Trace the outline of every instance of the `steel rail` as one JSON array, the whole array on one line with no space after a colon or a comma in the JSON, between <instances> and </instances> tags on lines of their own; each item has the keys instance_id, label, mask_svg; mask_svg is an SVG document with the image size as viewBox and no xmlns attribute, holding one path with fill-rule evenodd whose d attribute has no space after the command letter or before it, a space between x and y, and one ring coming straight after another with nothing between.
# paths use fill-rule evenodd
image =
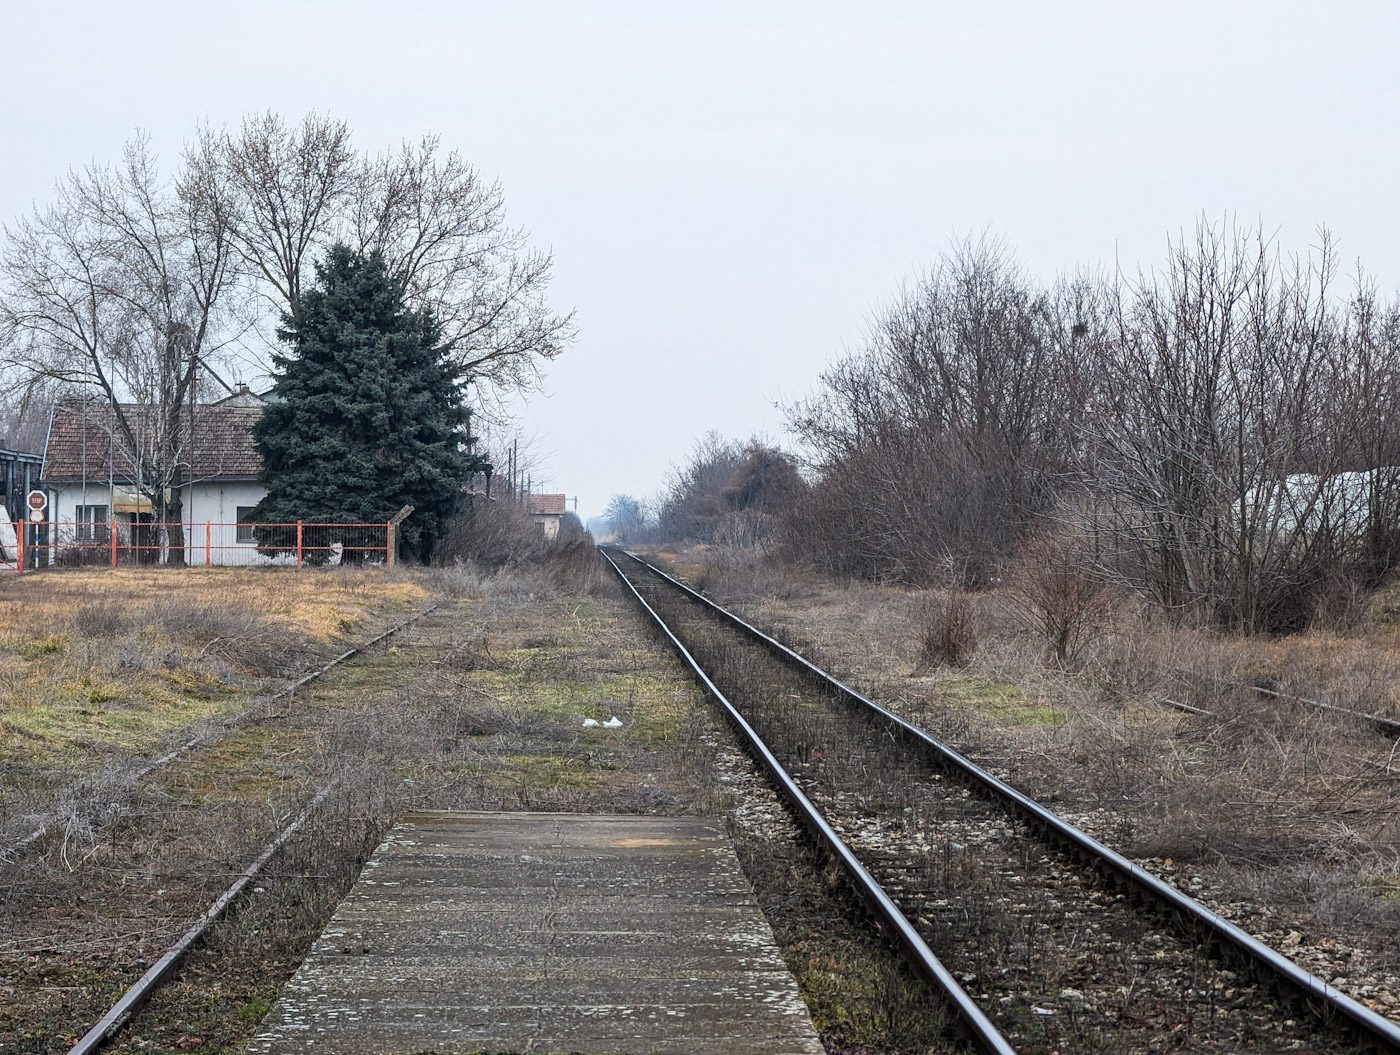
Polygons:
<instances>
[{"instance_id":1,"label":"steel rail","mask_svg":"<svg viewBox=\"0 0 1400 1055\"><path fill-rule=\"evenodd\" d=\"M1037 802L986 771L945 744L830 675L788 647L636 555L619 551L793 664L799 666L860 707L866 708L935 756L945 767L963 775L1073 854L1096 862L1116 881L1164 907L1180 919L1203 928L1214 944L1231 947L1242 958L1267 972L1303 998L1314 1002L1314 1012L1324 1019L1335 1013L1353 1025L1362 1041L1382 1051L1400 1053L1400 1024L1376 1013L1309 972L1200 903L1103 844Z\"/></svg>"},{"instance_id":2,"label":"steel rail","mask_svg":"<svg viewBox=\"0 0 1400 1055\"><path fill-rule=\"evenodd\" d=\"M1290 700L1303 704L1314 709L1337 714L1372 724L1376 730L1389 737L1400 737L1400 722L1381 715L1371 714L1309 698L1256 685L1246 686L1259 694L1272 698Z\"/></svg>"},{"instance_id":3,"label":"steel rail","mask_svg":"<svg viewBox=\"0 0 1400 1055\"><path fill-rule=\"evenodd\" d=\"M258 699L259 704L264 705L292 696L298 689L322 676L338 665L389 637L441 607L441 602L435 602L407 619L403 620L372 638L340 654L321 667L303 676L277 692ZM126 778L127 787L132 785L207 741L208 737L202 733L183 744L139 767ZM15 857L45 837L54 822L48 821L25 836L0 850L0 863L12 862ZM224 727L235 727L254 713L249 708L222 721Z\"/></svg>"},{"instance_id":4,"label":"steel rail","mask_svg":"<svg viewBox=\"0 0 1400 1055\"><path fill-rule=\"evenodd\" d=\"M177 942L173 944L117 1002L81 1040L70 1049L69 1055L87 1055L98 1050L104 1042L124 1024L169 976L208 928L215 922L271 859L304 824L335 788L338 782L333 782L321 789L315 797L228 889L223 892Z\"/></svg>"},{"instance_id":5,"label":"steel rail","mask_svg":"<svg viewBox=\"0 0 1400 1055\"><path fill-rule=\"evenodd\" d=\"M1196 716L1218 719L1222 717L1215 712L1187 704L1168 698L1164 698L1159 701L1162 706ZM1396 772L1393 768L1390 761L1381 762L1355 755L1347 754L1343 756L1361 763L1381 770L1387 777ZM1400 750L1400 741L1397 741L1396 750Z\"/></svg>"},{"instance_id":6,"label":"steel rail","mask_svg":"<svg viewBox=\"0 0 1400 1055\"><path fill-rule=\"evenodd\" d=\"M908 957L933 985L943 992L980 1049L990 1055L1017 1055L1012 1046L937 957L904 914L789 775L766 744L693 657L683 643L634 586L607 552L599 549L616 574L672 644L683 661L725 710L728 716L818 843L846 869L866 903L891 927Z\"/></svg>"}]
</instances>

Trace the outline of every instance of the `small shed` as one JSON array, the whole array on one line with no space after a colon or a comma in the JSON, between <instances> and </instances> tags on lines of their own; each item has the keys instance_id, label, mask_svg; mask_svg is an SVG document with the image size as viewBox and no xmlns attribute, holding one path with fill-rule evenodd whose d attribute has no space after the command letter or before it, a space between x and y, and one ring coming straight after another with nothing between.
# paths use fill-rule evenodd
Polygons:
<instances>
[{"instance_id":1,"label":"small shed","mask_svg":"<svg viewBox=\"0 0 1400 1055\"><path fill-rule=\"evenodd\" d=\"M0 570L13 570L17 560L18 539L16 522L22 519L28 520L26 501L27 494L40 486L42 456L35 453L0 449ZM43 537L46 527L29 527L27 544L31 544Z\"/></svg>"},{"instance_id":2,"label":"small shed","mask_svg":"<svg viewBox=\"0 0 1400 1055\"><path fill-rule=\"evenodd\" d=\"M566 512L566 494L526 494L525 499L525 509L531 520L548 540L556 539L559 534L562 520Z\"/></svg>"},{"instance_id":3,"label":"small shed","mask_svg":"<svg viewBox=\"0 0 1400 1055\"><path fill-rule=\"evenodd\" d=\"M39 488L43 459L42 455L37 453L0 449L0 510L0 520L19 520L24 514L25 497L31 489Z\"/></svg>"}]
</instances>

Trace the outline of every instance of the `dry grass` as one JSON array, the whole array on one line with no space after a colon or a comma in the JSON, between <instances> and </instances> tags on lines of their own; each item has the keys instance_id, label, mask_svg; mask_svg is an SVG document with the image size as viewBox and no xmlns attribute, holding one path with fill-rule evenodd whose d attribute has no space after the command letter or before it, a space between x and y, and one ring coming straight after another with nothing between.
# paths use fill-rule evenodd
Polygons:
<instances>
[{"instance_id":1,"label":"dry grass","mask_svg":"<svg viewBox=\"0 0 1400 1055\"><path fill-rule=\"evenodd\" d=\"M0 580L0 810L0 819L27 804L26 788L41 790L154 751L198 721L244 705L273 679L299 672L373 631L398 612L422 603L429 591L412 579L371 569L341 569L298 573L245 569L55 570Z\"/></svg>"},{"instance_id":2,"label":"dry grass","mask_svg":"<svg viewBox=\"0 0 1400 1055\"><path fill-rule=\"evenodd\" d=\"M383 829L403 810L418 808L591 810L611 812L714 813L722 809L722 791L711 776L713 718L686 676L647 641L615 590L588 568L566 563L485 576L463 569L420 570L411 586L448 599L440 609L268 713L258 715L133 786L94 783L72 802L68 826L8 869L0 900L0 1038L14 1035L24 1051L62 1052L212 896L314 788L336 778L341 789L307 836L277 864L257 891L154 1005L117 1049L238 1052ZM121 618L104 616L89 623L90 642L110 652L128 631ZM331 618L351 614L333 574L316 573ZM195 595L181 602L199 641L218 636ZM620 729L583 728L582 719L617 715ZM364 593L364 620L387 621ZM78 631L68 628L64 657L74 649Z\"/></svg>"},{"instance_id":3,"label":"dry grass","mask_svg":"<svg viewBox=\"0 0 1400 1055\"><path fill-rule=\"evenodd\" d=\"M824 582L731 561L698 569L706 554L682 553L675 559L712 593L876 696L1130 854L1193 874L1255 930L1287 918L1305 932L1350 943L1373 972L1400 969L1400 749L1369 725L1256 693L1255 685L1393 717L1400 694L1400 630L1396 595L1379 596L1368 619L1349 632L1318 631L1284 638L1242 638L1206 628L1171 626L1121 597L1113 599L1115 622L1082 649L1076 670L1046 659L1043 640L996 591L964 597L978 630L978 650L965 668L928 663L929 607L947 603L939 596L863 583ZM1162 705L1168 698L1213 712L1213 717L1186 715Z\"/></svg>"}]
</instances>

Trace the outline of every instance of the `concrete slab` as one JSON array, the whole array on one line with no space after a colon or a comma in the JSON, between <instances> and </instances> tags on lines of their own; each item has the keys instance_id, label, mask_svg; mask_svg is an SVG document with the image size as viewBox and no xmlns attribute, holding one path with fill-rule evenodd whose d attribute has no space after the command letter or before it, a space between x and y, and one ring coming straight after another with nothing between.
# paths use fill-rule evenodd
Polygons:
<instances>
[{"instance_id":1,"label":"concrete slab","mask_svg":"<svg viewBox=\"0 0 1400 1055\"><path fill-rule=\"evenodd\" d=\"M730 1055L819 1055L823 1049L727 839L715 821L693 818L513 813L418 813L394 828L282 994L247 1051L260 1055L314 1052L343 1055L439 1052L726 1053Z\"/></svg>"}]
</instances>

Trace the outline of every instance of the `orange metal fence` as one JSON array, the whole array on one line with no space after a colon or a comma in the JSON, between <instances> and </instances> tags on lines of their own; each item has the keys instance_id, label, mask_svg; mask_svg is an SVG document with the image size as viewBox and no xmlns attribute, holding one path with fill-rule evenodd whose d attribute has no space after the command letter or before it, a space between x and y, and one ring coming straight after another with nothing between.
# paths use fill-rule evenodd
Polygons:
<instances>
[{"instance_id":1,"label":"orange metal fence","mask_svg":"<svg viewBox=\"0 0 1400 1055\"><path fill-rule=\"evenodd\" d=\"M128 519L107 521L13 522L0 520L0 571L27 572L50 567L163 565L170 566L316 566L394 562L392 523L335 523L300 521L284 523L222 523L204 520L178 523L135 522Z\"/></svg>"}]
</instances>

